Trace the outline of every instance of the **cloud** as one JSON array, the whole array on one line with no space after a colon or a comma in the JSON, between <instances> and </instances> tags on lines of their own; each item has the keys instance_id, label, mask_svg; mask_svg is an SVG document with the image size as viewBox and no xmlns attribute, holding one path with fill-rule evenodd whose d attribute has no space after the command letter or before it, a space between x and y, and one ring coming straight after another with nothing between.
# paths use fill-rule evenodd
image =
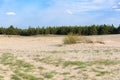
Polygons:
<instances>
[{"instance_id":1,"label":"cloud","mask_svg":"<svg viewBox=\"0 0 120 80\"><path fill-rule=\"evenodd\" d=\"M106 1L107 0L93 0L93 3L102 3Z\"/></svg>"},{"instance_id":2,"label":"cloud","mask_svg":"<svg viewBox=\"0 0 120 80\"><path fill-rule=\"evenodd\" d=\"M119 7L118 9L114 9L117 11L120 11Z\"/></svg>"},{"instance_id":3,"label":"cloud","mask_svg":"<svg viewBox=\"0 0 120 80\"><path fill-rule=\"evenodd\" d=\"M112 6L112 8L116 11L120 11L120 3L119 1L116 5Z\"/></svg>"},{"instance_id":4,"label":"cloud","mask_svg":"<svg viewBox=\"0 0 120 80\"><path fill-rule=\"evenodd\" d=\"M66 12L71 15L73 15L73 12L71 10L67 9L66 8Z\"/></svg>"},{"instance_id":5,"label":"cloud","mask_svg":"<svg viewBox=\"0 0 120 80\"><path fill-rule=\"evenodd\" d=\"M110 10L113 5L115 1L113 0L108 0L110 1L106 0L90 0L92 1L88 0L64 0L66 1L60 0L61 2L60 6L61 4L65 9L66 7L65 11L66 9L66 13L70 14L74 14L72 13L77 14L78 14L90 12L101 11L106 11Z\"/></svg>"},{"instance_id":6,"label":"cloud","mask_svg":"<svg viewBox=\"0 0 120 80\"><path fill-rule=\"evenodd\" d=\"M119 7L117 6L112 6L113 9L117 9Z\"/></svg>"},{"instance_id":7,"label":"cloud","mask_svg":"<svg viewBox=\"0 0 120 80\"><path fill-rule=\"evenodd\" d=\"M120 2L117 3L120 5Z\"/></svg>"},{"instance_id":8,"label":"cloud","mask_svg":"<svg viewBox=\"0 0 120 80\"><path fill-rule=\"evenodd\" d=\"M9 16L13 16L17 14L14 12L6 12L5 14Z\"/></svg>"}]
</instances>

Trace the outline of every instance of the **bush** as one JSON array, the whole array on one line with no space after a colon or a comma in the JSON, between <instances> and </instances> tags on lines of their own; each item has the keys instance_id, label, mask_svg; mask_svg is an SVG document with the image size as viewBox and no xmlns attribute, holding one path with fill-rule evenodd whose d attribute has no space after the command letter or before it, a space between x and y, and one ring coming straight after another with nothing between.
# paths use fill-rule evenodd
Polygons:
<instances>
[{"instance_id":1,"label":"bush","mask_svg":"<svg viewBox=\"0 0 120 80\"><path fill-rule=\"evenodd\" d=\"M73 44L77 43L78 39L78 36L71 34L67 35L63 40L64 44Z\"/></svg>"},{"instance_id":2,"label":"bush","mask_svg":"<svg viewBox=\"0 0 120 80\"><path fill-rule=\"evenodd\" d=\"M82 43L94 43L105 44L105 42L97 40L96 41L86 36L81 36L70 34L66 36L63 40L64 44L69 44Z\"/></svg>"},{"instance_id":3,"label":"bush","mask_svg":"<svg viewBox=\"0 0 120 80\"><path fill-rule=\"evenodd\" d=\"M63 40L64 44L69 44L82 43L94 43L93 40L90 39L90 38L83 36L81 36L70 34L66 36Z\"/></svg>"},{"instance_id":4,"label":"bush","mask_svg":"<svg viewBox=\"0 0 120 80\"><path fill-rule=\"evenodd\" d=\"M79 36L79 38L78 42L81 43L94 43L94 41L89 38L85 36Z\"/></svg>"}]
</instances>

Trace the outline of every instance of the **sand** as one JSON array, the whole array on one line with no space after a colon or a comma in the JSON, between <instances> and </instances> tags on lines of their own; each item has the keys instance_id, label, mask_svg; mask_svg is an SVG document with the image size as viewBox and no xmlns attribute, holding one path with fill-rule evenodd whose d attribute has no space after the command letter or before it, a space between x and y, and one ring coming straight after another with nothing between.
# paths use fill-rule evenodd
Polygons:
<instances>
[{"instance_id":1,"label":"sand","mask_svg":"<svg viewBox=\"0 0 120 80\"><path fill-rule=\"evenodd\" d=\"M63 38L66 36L59 36L55 35L51 36L50 35L46 36L32 36L28 37L22 36L14 36L0 35L0 51L1 55L4 53L13 54L19 59L29 63L35 66L33 72L28 72L25 74L35 75L33 76L40 77L45 80L119 80L120 78L120 35L107 35L93 36L89 36L87 37L91 39L94 41L98 41L98 40L103 42L106 44L94 43L80 43L69 45L64 45L63 42ZM0 75L3 76L3 80L15 80L10 77L14 74L16 74L12 68L15 68L10 65L9 64L5 65L1 63L0 66ZM67 61L74 62L83 62L92 64L90 65L85 66L85 68L80 68L80 65L74 64L69 64L68 66L64 66L65 62L69 62ZM47 73L51 73L49 72L54 72L54 76L52 78L48 78L44 76L46 72ZM44 68L41 72L38 68L40 66ZM30 79L25 79L20 76L21 78L21 80L28 80ZM109 60L109 62L105 62L107 60ZM103 62L101 62L99 61L103 61Z\"/></svg>"}]
</instances>

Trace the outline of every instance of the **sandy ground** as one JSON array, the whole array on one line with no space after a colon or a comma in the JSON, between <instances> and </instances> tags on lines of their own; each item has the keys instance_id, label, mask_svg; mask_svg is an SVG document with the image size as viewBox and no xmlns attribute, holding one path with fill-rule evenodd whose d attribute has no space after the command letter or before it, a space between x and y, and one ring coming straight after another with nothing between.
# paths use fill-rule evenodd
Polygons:
<instances>
[{"instance_id":1,"label":"sandy ground","mask_svg":"<svg viewBox=\"0 0 120 80\"><path fill-rule=\"evenodd\" d=\"M1 35L0 38L0 51L1 55L4 53L13 54L19 59L29 63L35 66L33 72L25 72L24 70L24 73L32 75L37 77L41 77L44 80L120 80L120 35L114 35L94 36L89 36L93 41L97 41L98 40L103 42L106 44L94 43L81 43L69 45L64 45L62 39L63 41L64 36L34 36L30 37L14 36ZM0 79L1 80L18 80L11 77L14 74L19 75L15 73L12 66L8 64L6 65L1 62L0 67L0 76L2 76L2 79ZM54 74L54 76L50 78L47 78L44 74L49 73L53 74L51 72L55 73ZM92 65L86 65L85 68L80 68L80 67L85 64L80 64L80 62L89 63ZM20 78L20 80L33 80L31 79L24 79L23 77L19 76ZM44 69L41 71L37 68L41 66ZM68 66L64 66L65 62L69 62ZM37 79L40 80L42 79Z\"/></svg>"}]
</instances>

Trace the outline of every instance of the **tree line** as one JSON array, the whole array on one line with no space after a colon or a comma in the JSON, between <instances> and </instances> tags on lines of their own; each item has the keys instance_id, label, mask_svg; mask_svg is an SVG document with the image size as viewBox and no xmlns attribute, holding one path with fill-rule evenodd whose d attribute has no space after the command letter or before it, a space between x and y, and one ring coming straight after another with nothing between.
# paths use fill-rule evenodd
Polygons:
<instances>
[{"instance_id":1,"label":"tree line","mask_svg":"<svg viewBox=\"0 0 120 80\"><path fill-rule=\"evenodd\" d=\"M0 27L0 34L11 35L18 35L25 36L40 35L38 34L44 35L49 34L62 35L66 35L70 33L81 35L98 35L113 34L120 34L120 25L117 27L116 27L113 25L108 25L104 24L102 25L98 25L82 26L58 26L50 27L52 26L46 27L39 27L33 28L35 27L30 27L26 29L22 29L15 27L12 25L11 26L7 28L3 27Z\"/></svg>"}]
</instances>

